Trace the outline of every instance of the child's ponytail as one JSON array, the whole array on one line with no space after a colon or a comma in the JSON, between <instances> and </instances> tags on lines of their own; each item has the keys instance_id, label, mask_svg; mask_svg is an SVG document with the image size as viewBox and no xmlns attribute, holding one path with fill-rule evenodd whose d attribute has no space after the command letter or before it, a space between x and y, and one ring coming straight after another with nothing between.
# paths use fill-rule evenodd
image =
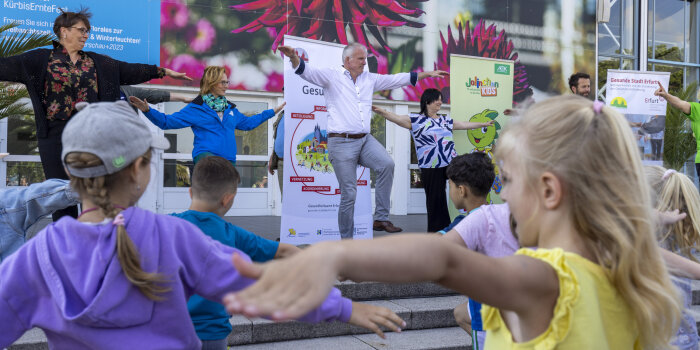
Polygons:
<instances>
[{"instance_id":1,"label":"child's ponytail","mask_svg":"<svg viewBox=\"0 0 700 350\"><path fill-rule=\"evenodd\" d=\"M139 252L125 229L121 210L113 205L110 198L109 191L114 184L120 180L122 172L90 178L83 178L71 177L71 185L82 196L86 196L100 208L106 217L114 218L114 222L117 227L117 255L125 277L147 297L152 300L159 301L163 299L161 295L170 291L170 287L164 286L167 280L162 274L145 272L141 267L141 261ZM66 156L66 163L76 168L92 167L101 164L101 160L92 154L88 153L71 153ZM151 156L151 150L142 156L146 159L146 167Z\"/></svg>"}]
</instances>

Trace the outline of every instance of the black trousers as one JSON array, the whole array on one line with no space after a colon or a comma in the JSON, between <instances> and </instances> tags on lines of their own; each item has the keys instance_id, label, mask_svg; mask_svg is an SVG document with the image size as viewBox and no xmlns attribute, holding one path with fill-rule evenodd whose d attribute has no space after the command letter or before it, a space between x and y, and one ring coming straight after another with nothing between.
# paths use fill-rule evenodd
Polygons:
<instances>
[{"instance_id":1,"label":"black trousers","mask_svg":"<svg viewBox=\"0 0 700 350\"><path fill-rule=\"evenodd\" d=\"M426 205L428 220L427 232L436 232L450 225L450 218L447 205L446 186L447 177L446 176L446 167L440 168L420 168L421 180L423 184L426 197Z\"/></svg>"},{"instance_id":2,"label":"black trousers","mask_svg":"<svg viewBox=\"0 0 700 350\"><path fill-rule=\"evenodd\" d=\"M48 134L46 138L38 138L38 146L43 169L46 179L56 178L61 179L70 179L65 171L61 160L62 146L61 136L66 123L63 121L50 121L49 124ZM52 215L54 222L64 216L78 217L78 206L73 206L55 211Z\"/></svg>"}]
</instances>

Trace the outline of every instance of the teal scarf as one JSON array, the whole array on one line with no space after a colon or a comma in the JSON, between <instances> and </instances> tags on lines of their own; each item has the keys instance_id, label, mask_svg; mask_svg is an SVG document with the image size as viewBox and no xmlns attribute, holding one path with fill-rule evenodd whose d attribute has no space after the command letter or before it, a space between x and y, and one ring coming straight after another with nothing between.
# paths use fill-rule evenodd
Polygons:
<instances>
[{"instance_id":1,"label":"teal scarf","mask_svg":"<svg viewBox=\"0 0 700 350\"><path fill-rule=\"evenodd\" d=\"M213 94L207 94L202 96L203 99L206 104L215 111L218 112L224 112L228 105L228 102L224 96L215 97Z\"/></svg>"}]
</instances>

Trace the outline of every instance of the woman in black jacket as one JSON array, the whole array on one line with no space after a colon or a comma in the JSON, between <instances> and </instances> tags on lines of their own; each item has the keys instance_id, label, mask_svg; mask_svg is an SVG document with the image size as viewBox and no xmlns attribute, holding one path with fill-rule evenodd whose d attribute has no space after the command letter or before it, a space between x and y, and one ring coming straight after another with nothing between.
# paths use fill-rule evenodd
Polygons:
<instances>
[{"instance_id":1,"label":"woman in black jacket","mask_svg":"<svg viewBox=\"0 0 700 350\"><path fill-rule=\"evenodd\" d=\"M82 51L91 29L89 21L91 15L85 8L78 12L62 12L55 20L53 30L59 40L53 44L53 49L37 49L18 55L0 59L0 81L7 81L25 84L33 106L36 124L39 150L45 177L67 179L60 157L62 151L61 134L68 120L76 113L75 104L79 102L116 101L120 99L119 86L137 84L166 76L178 79L192 80L184 74L153 65L125 63L97 53ZM54 221L65 215L77 216L77 207L71 207L53 214Z\"/></svg>"}]
</instances>

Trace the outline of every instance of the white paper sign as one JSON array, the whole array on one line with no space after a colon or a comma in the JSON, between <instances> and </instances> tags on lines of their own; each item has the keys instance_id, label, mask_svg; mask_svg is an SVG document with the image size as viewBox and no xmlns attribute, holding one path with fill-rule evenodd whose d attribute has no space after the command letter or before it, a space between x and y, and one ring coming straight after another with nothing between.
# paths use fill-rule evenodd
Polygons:
<instances>
[{"instance_id":1,"label":"white paper sign","mask_svg":"<svg viewBox=\"0 0 700 350\"><path fill-rule=\"evenodd\" d=\"M606 90L606 105L614 108L619 112L623 114L665 115L666 111L667 101L660 97L654 96L654 92L659 88L658 81L667 89L669 84L670 76L670 72L647 72L623 70L608 70Z\"/></svg>"}]
</instances>

